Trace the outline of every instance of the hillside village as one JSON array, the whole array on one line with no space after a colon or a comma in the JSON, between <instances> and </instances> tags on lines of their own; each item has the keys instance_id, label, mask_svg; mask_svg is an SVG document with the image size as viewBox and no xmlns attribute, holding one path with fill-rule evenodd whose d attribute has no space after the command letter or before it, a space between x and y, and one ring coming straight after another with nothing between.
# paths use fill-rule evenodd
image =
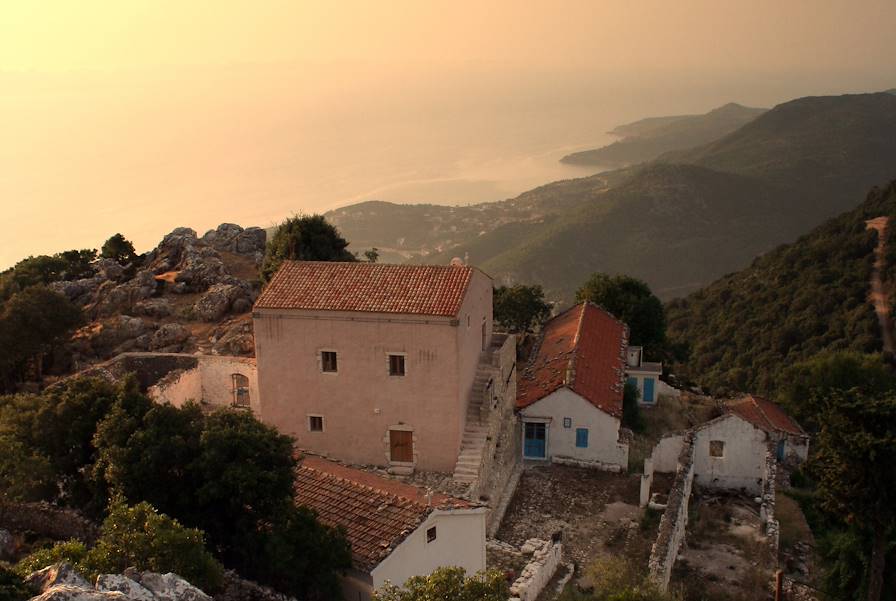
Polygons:
<instances>
[{"instance_id":1,"label":"hillside village","mask_svg":"<svg viewBox=\"0 0 896 601\"><path fill-rule=\"evenodd\" d=\"M312 508L325 524L344 528L353 558L341 584L345 600L367 601L382 586L458 565L471 574L494 567L508 576L512 600L556 599L567 586L588 586L585 567L607 555L623 555L639 565L662 590L683 585L693 569L726 591L750 595L749 579L770 591L775 567L781 566L775 489L788 485L787 474L807 459L810 440L800 426L773 402L753 395L726 401L670 386L662 364L645 360L643 347L629 345L629 327L602 307L585 301L550 317L524 349L516 334L500 332L493 315L493 279L457 258L448 265L393 265L364 262L285 261L254 302L251 313L254 356L202 352L204 348L155 343L169 325L158 325L147 350L140 342L81 374L116 381L131 373L152 400L181 407L196 401L207 411L230 408L247 411L294 439L299 458L294 502ZM154 268L159 288L196 282L190 271L167 268L202 264L189 258L196 237L180 229L167 237L160 248L179 247L184 257L170 256ZM633 399L649 419L652 413L686 416L686 429L665 432L662 418L644 436L623 425L624 405ZM210 286L195 304L205 306L210 295L234 296L222 312L241 312L240 300L252 293L235 280ZM131 297L134 307L163 307L167 294ZM733 516L715 532L703 525L703 511ZM74 281L61 289L70 296L82 288ZM690 522L697 515L699 534ZM631 451L640 442L640 457Z\"/></svg>"}]
</instances>

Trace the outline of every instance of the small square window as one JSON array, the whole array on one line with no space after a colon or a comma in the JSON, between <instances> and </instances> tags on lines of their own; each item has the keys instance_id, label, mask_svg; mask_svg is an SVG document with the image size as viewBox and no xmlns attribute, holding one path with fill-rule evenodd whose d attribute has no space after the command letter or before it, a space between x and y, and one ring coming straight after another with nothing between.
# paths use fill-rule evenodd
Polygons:
<instances>
[{"instance_id":1,"label":"small square window","mask_svg":"<svg viewBox=\"0 0 896 601\"><path fill-rule=\"evenodd\" d=\"M427 529L426 534L426 540L428 544L436 540L437 536L437 532L436 525Z\"/></svg>"},{"instance_id":2,"label":"small square window","mask_svg":"<svg viewBox=\"0 0 896 601\"><path fill-rule=\"evenodd\" d=\"M405 355L389 354L389 376L405 376Z\"/></svg>"},{"instance_id":3,"label":"small square window","mask_svg":"<svg viewBox=\"0 0 896 601\"><path fill-rule=\"evenodd\" d=\"M724 441L714 440L710 442L709 452L711 457L720 458L724 456Z\"/></svg>"},{"instance_id":4,"label":"small square window","mask_svg":"<svg viewBox=\"0 0 896 601\"><path fill-rule=\"evenodd\" d=\"M324 428L323 423L323 416L309 416L309 431L314 432L322 432Z\"/></svg>"},{"instance_id":5,"label":"small square window","mask_svg":"<svg viewBox=\"0 0 896 601\"><path fill-rule=\"evenodd\" d=\"M338 371L337 354L335 351L321 351L321 368L323 372L327 372L334 373Z\"/></svg>"},{"instance_id":6,"label":"small square window","mask_svg":"<svg viewBox=\"0 0 896 601\"><path fill-rule=\"evenodd\" d=\"M563 427L569 429L567 428L571 428L572 422L571 423L571 418L567 417L563 417Z\"/></svg>"}]
</instances>

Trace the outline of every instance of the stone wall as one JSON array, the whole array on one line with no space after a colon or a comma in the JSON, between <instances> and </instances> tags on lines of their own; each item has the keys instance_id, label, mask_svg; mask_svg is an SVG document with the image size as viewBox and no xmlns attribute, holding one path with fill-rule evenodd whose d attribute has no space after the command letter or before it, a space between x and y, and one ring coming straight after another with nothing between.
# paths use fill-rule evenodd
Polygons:
<instances>
[{"instance_id":1,"label":"stone wall","mask_svg":"<svg viewBox=\"0 0 896 601\"><path fill-rule=\"evenodd\" d=\"M528 539L520 549L525 554L532 553L532 558L523 569L520 575L510 587L511 597L510 601L535 601L553 577L562 561L562 544L558 542L545 541L538 539Z\"/></svg>"},{"instance_id":2,"label":"stone wall","mask_svg":"<svg viewBox=\"0 0 896 601\"><path fill-rule=\"evenodd\" d=\"M666 509L661 518L657 538L652 547L648 565L649 576L663 590L667 589L675 561L685 536L688 519L689 502L694 478L694 432L688 432L683 438L676 476L669 493Z\"/></svg>"},{"instance_id":3,"label":"stone wall","mask_svg":"<svg viewBox=\"0 0 896 601\"><path fill-rule=\"evenodd\" d=\"M250 408L258 415L260 410L258 392L256 363L254 358L212 355L197 355L191 357L195 362L192 368L174 370L158 381L147 390L148 395L158 403L169 403L178 407L191 400L218 407L229 406L234 404L233 373L245 376L248 381Z\"/></svg>"},{"instance_id":4,"label":"stone wall","mask_svg":"<svg viewBox=\"0 0 896 601\"><path fill-rule=\"evenodd\" d=\"M488 432L477 478L470 487L470 497L487 503L491 509L487 518L487 532L496 531L508 502L512 496L519 478L519 469L521 458L521 433L519 421L514 413L516 396L516 337L510 334L503 342L498 352L493 357L491 378L495 384L492 397L488 403L483 403L483 411L487 411Z\"/></svg>"},{"instance_id":5,"label":"stone wall","mask_svg":"<svg viewBox=\"0 0 896 601\"><path fill-rule=\"evenodd\" d=\"M765 460L765 476L762 484L760 514L762 524L773 558L777 561L779 547L780 529L779 523L775 516L775 507L777 467L776 452L774 445L769 445Z\"/></svg>"},{"instance_id":6,"label":"stone wall","mask_svg":"<svg viewBox=\"0 0 896 601\"><path fill-rule=\"evenodd\" d=\"M43 502L37 503L22 503L0 502L0 528L14 532L32 532L40 536L56 540L66 540L74 538L89 544L95 543L99 533L98 526L76 511L69 509L63 509Z\"/></svg>"}]
</instances>

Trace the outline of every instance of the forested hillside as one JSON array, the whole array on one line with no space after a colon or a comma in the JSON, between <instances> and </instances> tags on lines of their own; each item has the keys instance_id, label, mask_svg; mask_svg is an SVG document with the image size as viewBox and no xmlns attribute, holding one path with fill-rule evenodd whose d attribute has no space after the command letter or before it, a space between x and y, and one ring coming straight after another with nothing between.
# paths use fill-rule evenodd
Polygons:
<instances>
[{"instance_id":1,"label":"forested hillside","mask_svg":"<svg viewBox=\"0 0 896 601\"><path fill-rule=\"evenodd\" d=\"M764 113L766 109L746 107L735 103L730 103L701 115L651 118L618 127L611 132L626 137L609 145L599 148L573 153L562 158L563 163L600 166L605 168L624 166L653 160L665 152L689 148L708 143L734 131Z\"/></svg>"},{"instance_id":2,"label":"forested hillside","mask_svg":"<svg viewBox=\"0 0 896 601\"><path fill-rule=\"evenodd\" d=\"M882 350L879 328L868 297L876 235L866 229L866 219L896 213L896 184L895 180L882 189L874 188L860 206L818 227L792 244L782 246L755 261L747 269L728 275L686 298L673 301L667 306L670 338L673 343L690 346L690 357L676 369L684 378L692 378L702 386L717 394L749 391L771 395L782 382L782 375L788 367L824 351L846 350L873 352Z\"/></svg>"}]
</instances>

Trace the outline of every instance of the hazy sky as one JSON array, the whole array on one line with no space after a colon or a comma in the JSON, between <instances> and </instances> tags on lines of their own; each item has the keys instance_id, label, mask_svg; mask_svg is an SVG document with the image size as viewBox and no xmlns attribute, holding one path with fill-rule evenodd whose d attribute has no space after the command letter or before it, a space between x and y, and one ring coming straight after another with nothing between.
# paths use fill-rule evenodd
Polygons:
<instances>
[{"instance_id":1,"label":"hazy sky","mask_svg":"<svg viewBox=\"0 0 896 601\"><path fill-rule=\"evenodd\" d=\"M120 230L145 251L175 226L188 225L200 230L224 221L266 225L293 212L319 210L367 198L401 201L469 202L500 199L553 179L583 175L556 164L563 151L607 142L603 133L618 122L652 114L705 111L729 100L766 107L801 95L872 91L896 86L892 30L896 17L896 1L841 1L487 2L335 2L111 0L0 0L0 201L5 217L0 269L26 255L101 244L107 236Z\"/></svg>"}]
</instances>

